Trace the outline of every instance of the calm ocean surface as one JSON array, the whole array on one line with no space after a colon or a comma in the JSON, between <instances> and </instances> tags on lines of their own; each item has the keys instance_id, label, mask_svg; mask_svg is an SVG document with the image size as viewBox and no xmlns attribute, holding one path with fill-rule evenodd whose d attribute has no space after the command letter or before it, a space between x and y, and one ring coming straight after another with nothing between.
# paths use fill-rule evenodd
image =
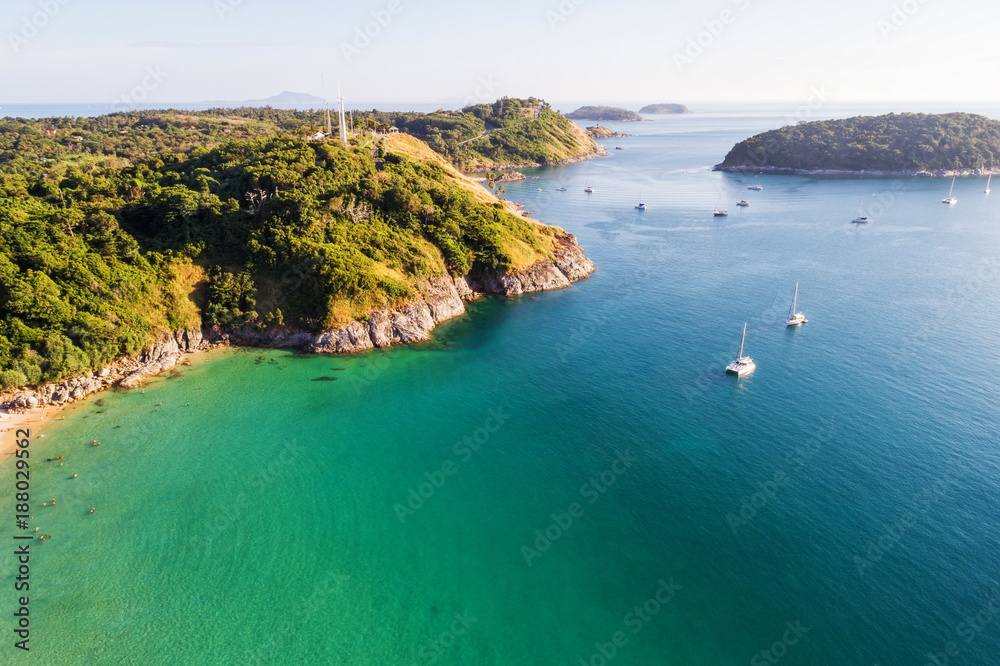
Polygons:
<instances>
[{"instance_id":1,"label":"calm ocean surface","mask_svg":"<svg viewBox=\"0 0 1000 666\"><path fill-rule=\"evenodd\" d=\"M441 326L430 344L343 358L254 350L217 352L138 391L101 394L32 441L34 524L54 538L32 544L32 652L21 661L40 664L197 663L474 664L926 664L936 652L953 664L1000 664L1000 497L1000 198L984 195L984 179L958 180L955 207L940 204L950 183L934 179L873 180L735 175L710 172L735 142L779 123L775 114L716 112L612 126L636 136L608 140L609 158L528 173L536 179L506 185L508 197L576 235L600 270L566 291L471 304L468 315ZM738 381L722 373L738 350L743 321L757 372ZM13 473L8 459L0 471L0 512L13 519ZM795 331L783 326L796 281L808 324ZM8 554L0 609L12 627L13 575ZM860 199L872 224L851 225ZM729 217L711 217L720 197ZM640 193L649 210L632 208ZM64 467L43 459L63 454Z\"/></svg>"}]
</instances>

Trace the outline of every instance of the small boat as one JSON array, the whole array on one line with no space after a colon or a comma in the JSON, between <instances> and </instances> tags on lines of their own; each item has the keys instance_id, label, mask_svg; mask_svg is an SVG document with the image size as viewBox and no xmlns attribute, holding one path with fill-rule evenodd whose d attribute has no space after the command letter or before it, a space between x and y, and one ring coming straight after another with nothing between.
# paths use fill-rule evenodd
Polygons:
<instances>
[{"instance_id":1,"label":"small boat","mask_svg":"<svg viewBox=\"0 0 1000 666\"><path fill-rule=\"evenodd\" d=\"M724 210L720 208L721 200L721 194L713 214L714 217L721 217L728 216L728 211Z\"/></svg>"},{"instance_id":2,"label":"small boat","mask_svg":"<svg viewBox=\"0 0 1000 666\"><path fill-rule=\"evenodd\" d=\"M567 188L563 187L558 187L560 188L556 188L556 191L567 191Z\"/></svg>"},{"instance_id":3,"label":"small boat","mask_svg":"<svg viewBox=\"0 0 1000 666\"><path fill-rule=\"evenodd\" d=\"M594 193L594 189L590 186L589 187L589 183L588 183L584 191L589 194L590 194Z\"/></svg>"},{"instance_id":4,"label":"small boat","mask_svg":"<svg viewBox=\"0 0 1000 666\"><path fill-rule=\"evenodd\" d=\"M786 321L786 326L798 326L808 322L808 321L801 312L796 312L797 305L798 283L796 283L792 306L791 306L788 319Z\"/></svg>"},{"instance_id":5,"label":"small boat","mask_svg":"<svg viewBox=\"0 0 1000 666\"><path fill-rule=\"evenodd\" d=\"M992 173L990 173L988 179L987 185L985 189L985 194L989 194L991 192L990 185L991 181Z\"/></svg>"},{"instance_id":6,"label":"small boat","mask_svg":"<svg viewBox=\"0 0 1000 666\"><path fill-rule=\"evenodd\" d=\"M746 328L747 326L745 322L743 333L743 337L741 341L740 352L736 359L726 366L726 374L734 374L738 377L752 373L756 367L754 361L748 356L743 356Z\"/></svg>"},{"instance_id":7,"label":"small boat","mask_svg":"<svg viewBox=\"0 0 1000 666\"><path fill-rule=\"evenodd\" d=\"M617 146L616 146L615 150L626 150L623 147Z\"/></svg>"},{"instance_id":8,"label":"small boat","mask_svg":"<svg viewBox=\"0 0 1000 666\"><path fill-rule=\"evenodd\" d=\"M748 186L747 189L750 190L756 191L760 191L763 189L761 185L757 184L753 184L755 185Z\"/></svg>"},{"instance_id":9,"label":"small boat","mask_svg":"<svg viewBox=\"0 0 1000 666\"><path fill-rule=\"evenodd\" d=\"M957 198L953 196L953 192L955 180L954 176L949 193L949 196L942 200L942 203L950 205L956 204L958 200Z\"/></svg>"},{"instance_id":10,"label":"small boat","mask_svg":"<svg viewBox=\"0 0 1000 666\"><path fill-rule=\"evenodd\" d=\"M646 207L645 203L641 202L641 190L640 193L634 208L638 210L644 210L647 208Z\"/></svg>"},{"instance_id":11,"label":"small boat","mask_svg":"<svg viewBox=\"0 0 1000 666\"><path fill-rule=\"evenodd\" d=\"M737 202L737 206L742 207L749 207L750 205L749 201L745 199L741 199L741 200Z\"/></svg>"},{"instance_id":12,"label":"small boat","mask_svg":"<svg viewBox=\"0 0 1000 666\"><path fill-rule=\"evenodd\" d=\"M862 208L864 197L859 201L859 205L852 223L859 224L865 224L869 222L869 217L861 215Z\"/></svg>"}]
</instances>

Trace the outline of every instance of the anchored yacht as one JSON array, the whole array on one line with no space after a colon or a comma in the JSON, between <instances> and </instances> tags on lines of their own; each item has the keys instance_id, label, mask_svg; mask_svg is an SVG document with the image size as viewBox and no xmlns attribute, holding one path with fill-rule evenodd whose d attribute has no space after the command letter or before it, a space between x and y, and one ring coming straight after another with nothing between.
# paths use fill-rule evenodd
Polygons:
<instances>
[{"instance_id":1,"label":"anchored yacht","mask_svg":"<svg viewBox=\"0 0 1000 666\"><path fill-rule=\"evenodd\" d=\"M743 333L743 337L741 341L739 356L726 367L727 374L736 374L738 377L752 373L755 369L755 364L751 357L743 355L745 339L745 334L747 325L745 321Z\"/></svg>"}]
</instances>

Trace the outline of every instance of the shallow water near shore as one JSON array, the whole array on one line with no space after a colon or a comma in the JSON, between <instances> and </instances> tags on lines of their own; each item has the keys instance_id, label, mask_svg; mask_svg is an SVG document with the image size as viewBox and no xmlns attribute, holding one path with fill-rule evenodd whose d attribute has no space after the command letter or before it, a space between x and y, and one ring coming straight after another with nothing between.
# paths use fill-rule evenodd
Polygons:
<instances>
[{"instance_id":1,"label":"shallow water near shore","mask_svg":"<svg viewBox=\"0 0 1000 666\"><path fill-rule=\"evenodd\" d=\"M709 170L735 142L776 124L764 114L711 113L610 126L636 136L606 140L611 156L568 167L527 171L530 180L505 184L508 193L542 220L574 232L599 272L563 291L473 303L466 316L440 326L430 343L342 358L250 349L215 352L136 391L101 393L32 440L32 525L53 538L31 545L31 663L603 664L769 664L762 650L786 664L915 664L955 643L951 664L1000 664L1000 618L988 614L1000 590L998 511L1000 405L1000 200L983 194L984 180L958 179L955 206L941 205L951 180L818 178L714 173ZM738 381L722 373L737 351L744 320L756 373ZM13 520L13 468L8 460L0 470L0 509ZM807 324L795 330L783 326L796 281ZM15 612L12 567L7 565L0 607L8 619ZM873 222L861 228L850 223L861 198ZM720 198L728 218L711 217Z\"/></svg>"}]
</instances>

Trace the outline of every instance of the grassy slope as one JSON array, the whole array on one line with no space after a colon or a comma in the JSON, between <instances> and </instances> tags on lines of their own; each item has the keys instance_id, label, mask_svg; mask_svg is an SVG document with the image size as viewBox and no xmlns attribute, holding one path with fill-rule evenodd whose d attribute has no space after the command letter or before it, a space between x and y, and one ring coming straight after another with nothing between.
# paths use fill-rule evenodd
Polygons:
<instances>
[{"instance_id":1,"label":"grassy slope","mask_svg":"<svg viewBox=\"0 0 1000 666\"><path fill-rule=\"evenodd\" d=\"M504 247L514 260L513 270L523 269L537 262L551 257L553 246L553 236L561 230L542 224L524 216L518 208L509 202L498 198L479 184L471 180L423 142L407 134L388 135L385 139L388 151L402 154L419 161L440 165L454 184L463 189L472 193L476 200L489 205L501 204L508 212L522 218L531 225L538 247L533 247L518 239L505 239Z\"/></svg>"},{"instance_id":2,"label":"grassy slope","mask_svg":"<svg viewBox=\"0 0 1000 666\"><path fill-rule=\"evenodd\" d=\"M494 130L487 136L464 145L455 159L462 168L471 172L480 172L493 169L535 163L541 164L552 163L593 154L598 150L598 146L584 130L564 116L550 111L542 111L538 120L530 120L514 127Z\"/></svg>"}]
</instances>

